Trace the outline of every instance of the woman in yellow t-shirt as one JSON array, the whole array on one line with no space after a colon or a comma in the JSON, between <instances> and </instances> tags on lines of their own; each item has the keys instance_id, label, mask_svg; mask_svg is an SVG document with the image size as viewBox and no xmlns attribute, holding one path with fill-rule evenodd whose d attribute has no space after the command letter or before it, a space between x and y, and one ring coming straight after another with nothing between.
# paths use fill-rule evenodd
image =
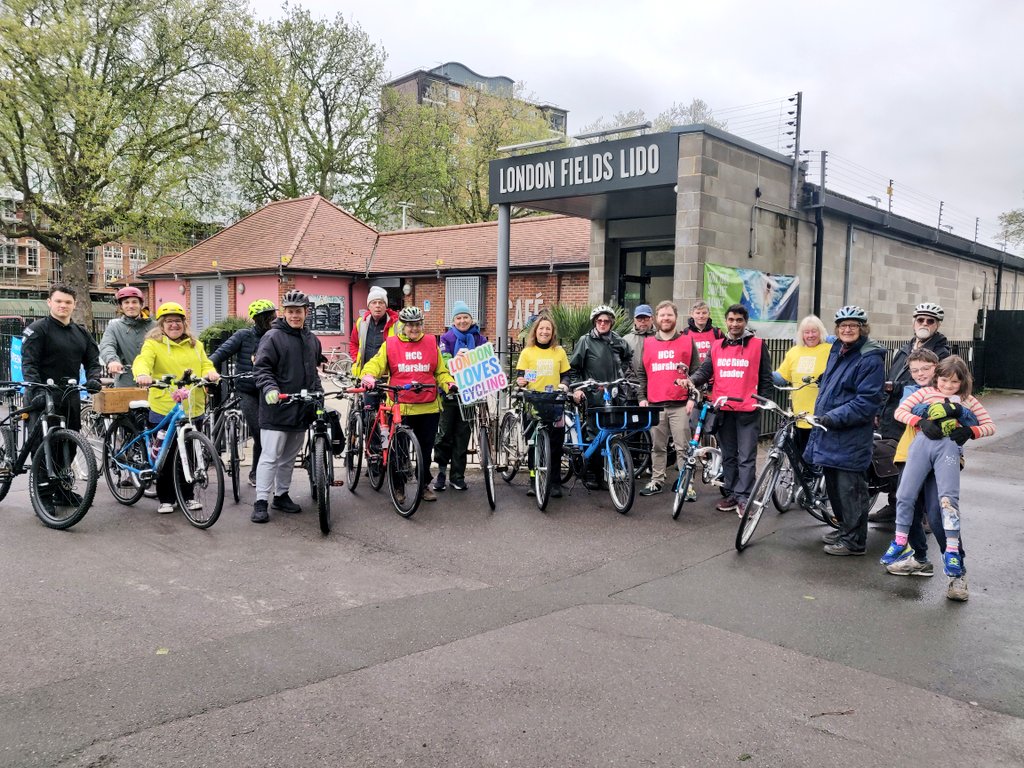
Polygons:
<instances>
[{"instance_id":1,"label":"woman in yellow t-shirt","mask_svg":"<svg viewBox=\"0 0 1024 768\"><path fill-rule=\"evenodd\" d=\"M531 326L527 335L526 346L520 354L517 365L517 385L536 392L553 391L560 388L568 390L570 365L565 350L558 342L557 330L553 321L547 313L541 313ZM563 420L559 418L554 424L557 429L550 430L552 466L557 468L561 464L564 442ZM556 471L552 476L551 496L557 498L562 496L559 476ZM532 481L527 495L535 495ZM530 457L530 476L533 478L532 453Z\"/></svg>"},{"instance_id":2,"label":"woman in yellow t-shirt","mask_svg":"<svg viewBox=\"0 0 1024 768\"><path fill-rule=\"evenodd\" d=\"M774 377L777 384L791 384L797 387L802 386L804 377L818 378L825 370L832 345L826 341L827 331L822 321L816 315L808 315L799 324L795 345L789 350ZM793 411L813 413L819 386L815 383L791 393ZM811 425L802 420L797 422L794 438L798 449L802 455L809 438Z\"/></svg>"}]
</instances>

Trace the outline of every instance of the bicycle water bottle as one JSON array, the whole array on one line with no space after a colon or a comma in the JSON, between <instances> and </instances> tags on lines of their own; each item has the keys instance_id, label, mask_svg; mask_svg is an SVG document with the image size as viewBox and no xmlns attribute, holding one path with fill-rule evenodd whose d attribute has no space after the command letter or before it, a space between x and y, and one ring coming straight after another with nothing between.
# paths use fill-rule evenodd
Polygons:
<instances>
[{"instance_id":1,"label":"bicycle water bottle","mask_svg":"<svg viewBox=\"0 0 1024 768\"><path fill-rule=\"evenodd\" d=\"M386 448L389 443L389 426L383 423L380 428L381 438L381 444L382 448Z\"/></svg>"},{"instance_id":2,"label":"bicycle water bottle","mask_svg":"<svg viewBox=\"0 0 1024 768\"><path fill-rule=\"evenodd\" d=\"M151 450L152 456L154 460L158 457L161 447L166 436L166 430L159 430L156 435L156 439Z\"/></svg>"}]
</instances>

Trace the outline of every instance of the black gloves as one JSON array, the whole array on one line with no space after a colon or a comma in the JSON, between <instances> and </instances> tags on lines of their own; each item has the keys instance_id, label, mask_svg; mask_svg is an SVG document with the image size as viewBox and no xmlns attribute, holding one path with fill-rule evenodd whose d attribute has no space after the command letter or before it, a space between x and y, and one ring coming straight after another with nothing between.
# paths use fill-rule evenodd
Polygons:
<instances>
[{"instance_id":1,"label":"black gloves","mask_svg":"<svg viewBox=\"0 0 1024 768\"><path fill-rule=\"evenodd\" d=\"M85 382L85 390L91 394L95 394L101 391L102 387L101 383L97 380L93 379L90 379Z\"/></svg>"},{"instance_id":2,"label":"black gloves","mask_svg":"<svg viewBox=\"0 0 1024 768\"><path fill-rule=\"evenodd\" d=\"M970 427L960 426L951 431L948 437L962 447L970 438L971 440L974 436L973 431Z\"/></svg>"},{"instance_id":3,"label":"black gloves","mask_svg":"<svg viewBox=\"0 0 1024 768\"><path fill-rule=\"evenodd\" d=\"M827 429L831 429L835 427L835 420L828 416L828 413L816 418L819 424Z\"/></svg>"},{"instance_id":4,"label":"black gloves","mask_svg":"<svg viewBox=\"0 0 1024 768\"><path fill-rule=\"evenodd\" d=\"M938 423L929 419L922 419L918 425L923 434L930 439L935 440L942 439L944 436L942 428Z\"/></svg>"}]
</instances>

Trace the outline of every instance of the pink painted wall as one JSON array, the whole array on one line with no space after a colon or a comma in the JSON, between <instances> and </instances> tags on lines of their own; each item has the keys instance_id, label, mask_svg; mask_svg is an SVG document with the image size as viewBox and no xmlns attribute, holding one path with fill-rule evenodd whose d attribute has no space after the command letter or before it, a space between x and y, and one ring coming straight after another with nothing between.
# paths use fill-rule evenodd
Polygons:
<instances>
[{"instance_id":1,"label":"pink painted wall","mask_svg":"<svg viewBox=\"0 0 1024 768\"><path fill-rule=\"evenodd\" d=\"M248 317L248 307L250 303L259 299L265 299L273 302L276 306L280 306L279 293L279 281L277 275L236 275L236 286L239 281L245 285L245 293L236 295L236 314L241 317Z\"/></svg>"},{"instance_id":2,"label":"pink painted wall","mask_svg":"<svg viewBox=\"0 0 1024 768\"><path fill-rule=\"evenodd\" d=\"M336 347L347 347L348 341L348 333L352 323L352 315L348 297L350 280L339 276L326 274L317 276L309 275L297 275L294 279L294 286L311 296L324 295L342 297L344 305L342 319L342 326L346 331L342 334L317 334L325 353Z\"/></svg>"},{"instance_id":3,"label":"pink painted wall","mask_svg":"<svg viewBox=\"0 0 1024 768\"><path fill-rule=\"evenodd\" d=\"M180 285L188 286L186 281L174 281L173 279L155 280L152 287L152 294L150 300L150 307L153 312L163 303L170 301L176 302L186 306L187 303L187 289L184 295L179 290Z\"/></svg>"}]
</instances>

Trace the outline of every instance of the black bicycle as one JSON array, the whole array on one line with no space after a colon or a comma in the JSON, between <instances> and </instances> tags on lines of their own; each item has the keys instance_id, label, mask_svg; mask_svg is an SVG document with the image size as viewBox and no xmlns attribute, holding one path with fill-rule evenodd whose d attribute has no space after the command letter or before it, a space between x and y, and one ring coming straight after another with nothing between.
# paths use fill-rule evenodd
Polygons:
<instances>
[{"instance_id":1,"label":"black bicycle","mask_svg":"<svg viewBox=\"0 0 1024 768\"><path fill-rule=\"evenodd\" d=\"M566 402L568 398L566 392L536 392L525 390L523 396L532 413L528 423L524 429L528 437L528 450L532 456L534 493L537 506L541 511L545 510L550 497L553 479L557 474L560 483L561 466L554 466L551 445L551 435L556 429L562 439L563 425L555 426L563 417Z\"/></svg>"},{"instance_id":2,"label":"black bicycle","mask_svg":"<svg viewBox=\"0 0 1024 768\"><path fill-rule=\"evenodd\" d=\"M59 386L49 380L44 384L34 383L30 385L37 394L27 406L19 407L21 382L0 382L0 399L7 407L7 415L0 422L0 500L6 497L15 476L28 472L30 500L35 513L43 524L54 529L67 529L80 522L90 507L96 492L98 472L92 447L80 433L66 428L65 417L57 411L55 396L79 398L85 388L73 380ZM41 412L30 433L22 427L23 422L32 412ZM19 450L18 436L24 437Z\"/></svg>"},{"instance_id":3,"label":"black bicycle","mask_svg":"<svg viewBox=\"0 0 1024 768\"><path fill-rule=\"evenodd\" d=\"M231 479L232 495L235 503L240 502L241 464L245 456L245 447L248 437L245 419L240 406L241 401L237 389L237 381L245 379L252 379L253 373L222 375L220 380L224 396L221 402L208 413L203 430L219 451L227 451L228 457L224 467Z\"/></svg>"},{"instance_id":4,"label":"black bicycle","mask_svg":"<svg viewBox=\"0 0 1024 768\"><path fill-rule=\"evenodd\" d=\"M308 472L312 497L316 505L320 529L324 535L330 533L332 523L330 495L330 487L343 485L343 481L335 481L333 459L336 444L340 448L344 437L340 434L340 427L326 409L324 391L303 391L297 393L280 395L281 403L312 403L314 408L314 418L307 430L307 440L299 461Z\"/></svg>"}]
</instances>

